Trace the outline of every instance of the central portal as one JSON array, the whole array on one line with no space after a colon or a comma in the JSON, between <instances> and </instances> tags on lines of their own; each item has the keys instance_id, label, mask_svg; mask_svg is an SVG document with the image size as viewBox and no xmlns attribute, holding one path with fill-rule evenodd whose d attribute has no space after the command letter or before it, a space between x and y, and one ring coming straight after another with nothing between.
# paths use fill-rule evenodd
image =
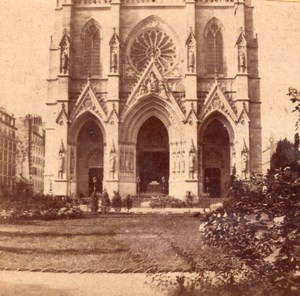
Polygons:
<instances>
[{"instance_id":1,"label":"central portal","mask_svg":"<svg viewBox=\"0 0 300 296\"><path fill-rule=\"evenodd\" d=\"M157 118L153 116L146 120L143 125L142 125L138 134L137 145L137 175L140 179L139 190L142 193L155 193L159 194L163 193L168 194L169 164L169 146L168 131L162 122Z\"/></svg>"}]
</instances>

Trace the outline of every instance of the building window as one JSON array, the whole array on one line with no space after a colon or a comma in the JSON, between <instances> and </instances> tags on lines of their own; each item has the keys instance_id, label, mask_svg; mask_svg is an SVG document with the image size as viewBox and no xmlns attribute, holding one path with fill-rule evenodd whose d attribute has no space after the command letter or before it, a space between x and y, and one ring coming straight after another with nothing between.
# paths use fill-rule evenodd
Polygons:
<instances>
[{"instance_id":1,"label":"building window","mask_svg":"<svg viewBox=\"0 0 300 296\"><path fill-rule=\"evenodd\" d=\"M207 25L205 29L206 49L206 63L207 73L210 74L223 74L224 71L223 66L223 42L222 27L220 23L217 19L213 18Z\"/></svg>"},{"instance_id":2,"label":"building window","mask_svg":"<svg viewBox=\"0 0 300 296\"><path fill-rule=\"evenodd\" d=\"M170 36L162 30L156 28L152 29L143 30L133 41L130 47L129 55L131 64L138 72L142 72L147 65L151 59L154 59L158 68L164 73L171 71L177 63L178 59L178 53L174 42Z\"/></svg>"},{"instance_id":3,"label":"building window","mask_svg":"<svg viewBox=\"0 0 300 296\"><path fill-rule=\"evenodd\" d=\"M81 37L82 39L83 54L82 73L84 75L100 75L100 31L98 23L93 19L92 19L84 26Z\"/></svg>"}]
</instances>

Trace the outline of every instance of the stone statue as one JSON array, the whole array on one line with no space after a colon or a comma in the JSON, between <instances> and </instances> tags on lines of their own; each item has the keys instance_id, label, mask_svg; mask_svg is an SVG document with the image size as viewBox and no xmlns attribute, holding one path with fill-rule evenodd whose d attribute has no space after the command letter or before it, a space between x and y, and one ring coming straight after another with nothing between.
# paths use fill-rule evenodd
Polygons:
<instances>
[{"instance_id":1,"label":"stone statue","mask_svg":"<svg viewBox=\"0 0 300 296\"><path fill-rule=\"evenodd\" d=\"M63 179L64 165L64 156L63 154L59 154L59 164L58 177L59 179Z\"/></svg>"},{"instance_id":2,"label":"stone statue","mask_svg":"<svg viewBox=\"0 0 300 296\"><path fill-rule=\"evenodd\" d=\"M139 95L143 95L147 93L147 89L145 85L143 84L141 84L139 88Z\"/></svg>"},{"instance_id":3,"label":"stone statue","mask_svg":"<svg viewBox=\"0 0 300 296\"><path fill-rule=\"evenodd\" d=\"M110 68L112 73L118 73L119 69L119 38L117 34L116 35L116 30L114 27L114 32L110 42L109 44L110 46Z\"/></svg>"},{"instance_id":4,"label":"stone statue","mask_svg":"<svg viewBox=\"0 0 300 296\"><path fill-rule=\"evenodd\" d=\"M243 49L239 49L239 71L244 73L246 69L246 60L245 51Z\"/></svg>"},{"instance_id":5,"label":"stone statue","mask_svg":"<svg viewBox=\"0 0 300 296\"><path fill-rule=\"evenodd\" d=\"M134 169L134 162L133 151L130 151L130 160L129 164L130 172L133 173Z\"/></svg>"},{"instance_id":6,"label":"stone statue","mask_svg":"<svg viewBox=\"0 0 300 296\"><path fill-rule=\"evenodd\" d=\"M114 179L115 168L116 158L115 148L113 146L110 153L110 174L112 179Z\"/></svg>"},{"instance_id":7,"label":"stone statue","mask_svg":"<svg viewBox=\"0 0 300 296\"><path fill-rule=\"evenodd\" d=\"M245 179L247 178L248 164L248 153L246 149L244 148L242 151L241 162L241 166L242 178Z\"/></svg>"},{"instance_id":8,"label":"stone statue","mask_svg":"<svg viewBox=\"0 0 300 296\"><path fill-rule=\"evenodd\" d=\"M118 72L118 45L116 41L114 40L111 44L111 72L116 73Z\"/></svg>"},{"instance_id":9,"label":"stone statue","mask_svg":"<svg viewBox=\"0 0 300 296\"><path fill-rule=\"evenodd\" d=\"M188 72L189 72L193 73L195 69L195 58L194 47L191 45L189 45L188 48Z\"/></svg>"},{"instance_id":10,"label":"stone statue","mask_svg":"<svg viewBox=\"0 0 300 296\"><path fill-rule=\"evenodd\" d=\"M158 88L158 84L159 82L154 73L152 71L150 74L149 80L148 78L146 85L148 93L149 92L157 92Z\"/></svg>"},{"instance_id":11,"label":"stone statue","mask_svg":"<svg viewBox=\"0 0 300 296\"><path fill-rule=\"evenodd\" d=\"M58 177L59 179L63 179L63 176L65 168L65 150L62 139L61 141L61 145L58 153L59 160L58 171Z\"/></svg>"},{"instance_id":12,"label":"stone statue","mask_svg":"<svg viewBox=\"0 0 300 296\"><path fill-rule=\"evenodd\" d=\"M129 156L127 150L125 153L125 171L128 172L129 170Z\"/></svg>"},{"instance_id":13,"label":"stone statue","mask_svg":"<svg viewBox=\"0 0 300 296\"><path fill-rule=\"evenodd\" d=\"M195 153L194 149L191 148L189 152L189 177L190 179L194 179L195 165Z\"/></svg>"},{"instance_id":14,"label":"stone statue","mask_svg":"<svg viewBox=\"0 0 300 296\"><path fill-rule=\"evenodd\" d=\"M246 53L247 43L245 38L243 34L238 44L238 62L239 72L245 73L244 72L246 71L247 67L247 60Z\"/></svg>"},{"instance_id":15,"label":"stone statue","mask_svg":"<svg viewBox=\"0 0 300 296\"><path fill-rule=\"evenodd\" d=\"M165 85L164 85L163 81L159 81L158 87L159 93L160 96L164 98L166 97Z\"/></svg>"},{"instance_id":16,"label":"stone statue","mask_svg":"<svg viewBox=\"0 0 300 296\"><path fill-rule=\"evenodd\" d=\"M65 74L68 73L69 67L69 48L67 38L65 35L64 40L61 44L61 73Z\"/></svg>"}]
</instances>

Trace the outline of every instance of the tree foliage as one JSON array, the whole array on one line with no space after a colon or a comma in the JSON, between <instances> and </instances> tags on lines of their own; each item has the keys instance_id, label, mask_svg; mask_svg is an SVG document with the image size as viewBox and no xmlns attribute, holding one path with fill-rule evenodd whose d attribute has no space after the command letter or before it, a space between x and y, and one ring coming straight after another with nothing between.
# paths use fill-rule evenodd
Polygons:
<instances>
[{"instance_id":1,"label":"tree foliage","mask_svg":"<svg viewBox=\"0 0 300 296\"><path fill-rule=\"evenodd\" d=\"M276 150L271 159L271 171L273 171L273 172L277 169L286 168L284 167L291 166L294 161L294 144L289 141L285 138L284 140L280 140L277 144Z\"/></svg>"},{"instance_id":2,"label":"tree foliage","mask_svg":"<svg viewBox=\"0 0 300 296\"><path fill-rule=\"evenodd\" d=\"M293 112L298 112L298 118L296 122L296 130L298 130L300 126L300 92L295 88L290 87L288 93L289 98L290 96L290 100L294 105L295 103L294 107Z\"/></svg>"}]
</instances>

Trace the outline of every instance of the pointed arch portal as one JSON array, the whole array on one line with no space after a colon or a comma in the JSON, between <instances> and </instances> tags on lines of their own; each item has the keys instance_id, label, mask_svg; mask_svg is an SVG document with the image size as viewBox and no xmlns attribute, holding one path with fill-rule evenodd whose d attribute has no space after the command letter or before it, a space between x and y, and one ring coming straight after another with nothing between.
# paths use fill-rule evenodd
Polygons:
<instances>
[{"instance_id":1,"label":"pointed arch portal","mask_svg":"<svg viewBox=\"0 0 300 296\"><path fill-rule=\"evenodd\" d=\"M167 129L161 121L156 117L152 116L144 122L139 130L137 140L137 175L140 179L140 192L142 193L146 192L157 193L163 193L167 194L168 190L167 181L169 178L169 138Z\"/></svg>"},{"instance_id":2,"label":"pointed arch portal","mask_svg":"<svg viewBox=\"0 0 300 296\"><path fill-rule=\"evenodd\" d=\"M94 184L93 183L93 179L95 176L97 180L96 185L96 192L102 192L103 172L104 141L102 132L100 128L97 123L93 120L89 118L82 126L79 131L77 138L77 173L76 171L77 179L77 192L80 197L90 196L93 191Z\"/></svg>"},{"instance_id":3,"label":"pointed arch portal","mask_svg":"<svg viewBox=\"0 0 300 296\"><path fill-rule=\"evenodd\" d=\"M213 119L208 124L205 129L203 135L203 174L204 192L208 194L211 197L219 197L223 196L226 189L226 185L230 179L230 137L228 131L226 127L221 121L217 119Z\"/></svg>"}]
</instances>

